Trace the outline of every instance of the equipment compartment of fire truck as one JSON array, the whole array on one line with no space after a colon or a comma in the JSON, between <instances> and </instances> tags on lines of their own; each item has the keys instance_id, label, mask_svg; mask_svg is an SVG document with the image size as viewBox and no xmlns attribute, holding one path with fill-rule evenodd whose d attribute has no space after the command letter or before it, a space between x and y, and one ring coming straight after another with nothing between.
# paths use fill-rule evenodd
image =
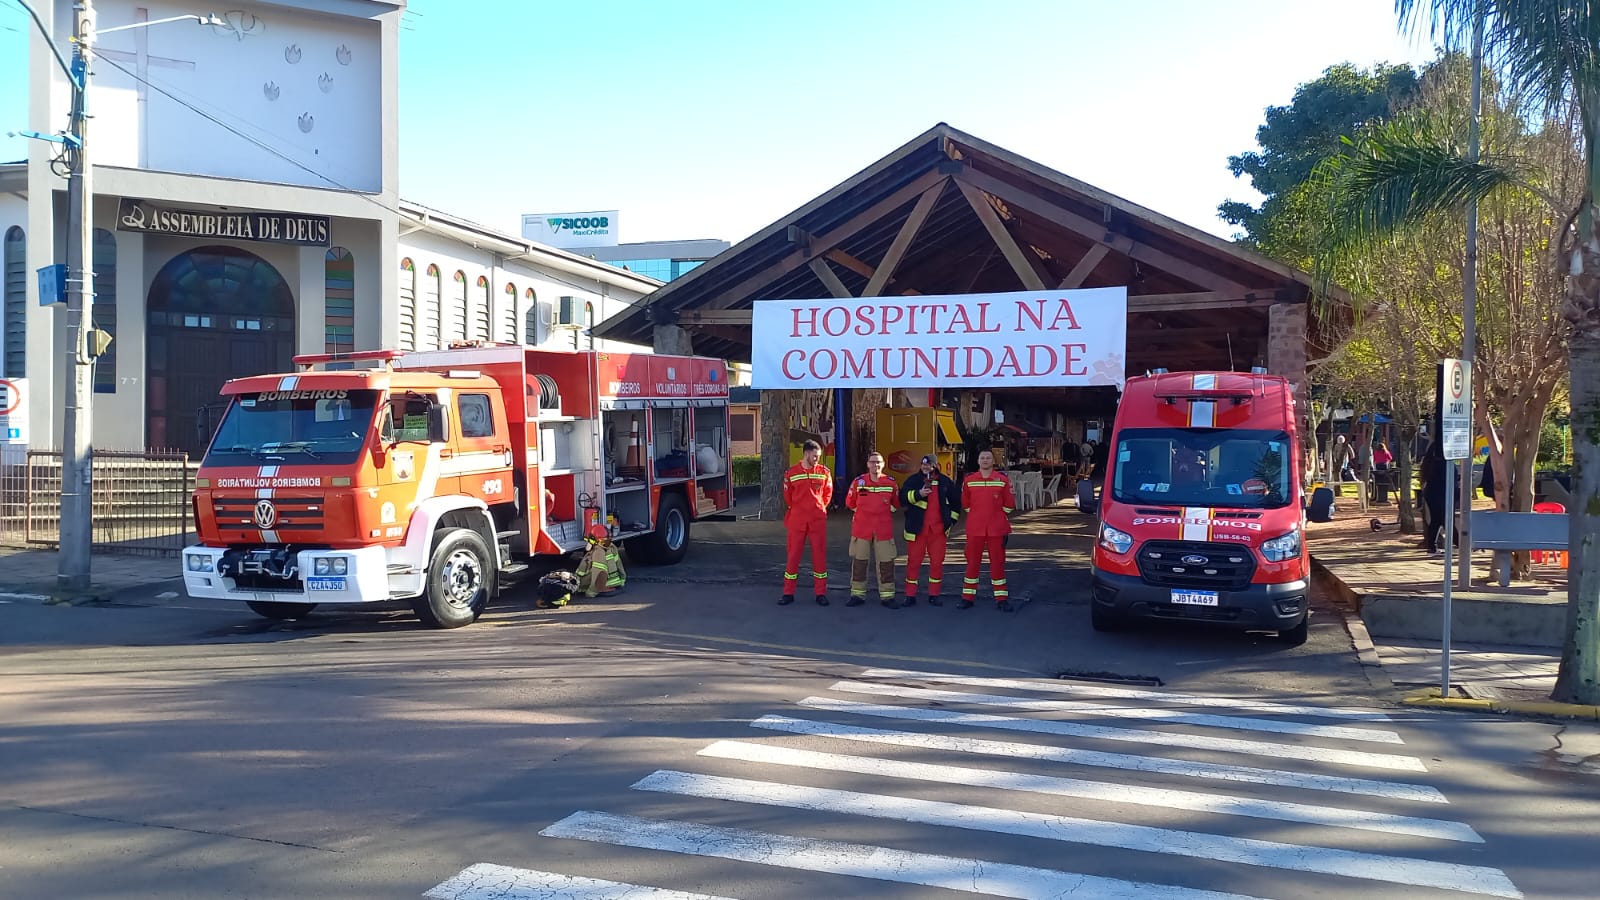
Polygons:
<instances>
[{"instance_id":1,"label":"equipment compartment of fire truck","mask_svg":"<svg viewBox=\"0 0 1600 900\"><path fill-rule=\"evenodd\" d=\"M529 556L580 552L587 529L599 523L639 562L671 564L684 557L693 520L731 509L726 366L720 359L643 354L547 351L512 345L472 343L435 351L376 351L295 357L299 372L235 379L222 389L230 402L198 472L193 500L200 543L183 552L184 585L193 597L239 600L268 619L299 619L318 605L407 600L425 624L451 628L471 623Z\"/></svg>"}]
</instances>

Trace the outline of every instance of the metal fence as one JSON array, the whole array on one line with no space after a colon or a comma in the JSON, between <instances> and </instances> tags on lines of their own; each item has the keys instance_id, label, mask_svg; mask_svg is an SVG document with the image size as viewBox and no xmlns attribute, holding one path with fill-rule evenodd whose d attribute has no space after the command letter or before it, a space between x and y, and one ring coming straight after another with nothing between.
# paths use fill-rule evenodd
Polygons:
<instances>
[{"instance_id":1,"label":"metal fence","mask_svg":"<svg viewBox=\"0 0 1600 900\"><path fill-rule=\"evenodd\" d=\"M94 450L92 465L92 548L94 552L176 557L193 540L191 494L197 464L183 451L122 451ZM53 450L18 450L0 455L0 544L59 547L62 474L62 452Z\"/></svg>"}]
</instances>

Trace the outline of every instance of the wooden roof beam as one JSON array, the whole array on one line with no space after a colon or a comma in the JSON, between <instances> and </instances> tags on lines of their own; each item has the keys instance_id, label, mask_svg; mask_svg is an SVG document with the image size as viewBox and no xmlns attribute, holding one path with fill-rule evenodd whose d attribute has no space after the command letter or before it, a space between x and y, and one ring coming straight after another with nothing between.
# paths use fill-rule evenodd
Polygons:
<instances>
[{"instance_id":1,"label":"wooden roof beam","mask_svg":"<svg viewBox=\"0 0 1600 900\"><path fill-rule=\"evenodd\" d=\"M874 297L882 294L895 270L941 196L945 185L943 180L923 193L891 244L876 271L870 276L862 297Z\"/></svg>"},{"instance_id":2,"label":"wooden roof beam","mask_svg":"<svg viewBox=\"0 0 1600 900\"><path fill-rule=\"evenodd\" d=\"M834 297L845 298L852 296L847 288L825 259L818 257L810 260L809 266L818 278Z\"/></svg>"},{"instance_id":3,"label":"wooden roof beam","mask_svg":"<svg viewBox=\"0 0 1600 900\"><path fill-rule=\"evenodd\" d=\"M1067 290L1079 288L1109 252L1111 248L1104 244L1093 244L1074 266L1067 276L1057 285L1058 289Z\"/></svg>"},{"instance_id":4,"label":"wooden roof beam","mask_svg":"<svg viewBox=\"0 0 1600 900\"><path fill-rule=\"evenodd\" d=\"M701 306L707 309L726 308L750 299L752 295L791 272L818 254L827 256L826 252L905 204L917 198L932 187L946 180L949 176L936 171L928 171L838 226L822 234L812 235L806 247L793 249L781 259L717 294Z\"/></svg>"},{"instance_id":5,"label":"wooden roof beam","mask_svg":"<svg viewBox=\"0 0 1600 900\"><path fill-rule=\"evenodd\" d=\"M1136 241L1126 235L1109 231L1104 224L1088 219L1026 189L970 168L956 179L965 191L969 186L993 195L1013 206L1033 212L1096 242L1141 262L1154 266L1176 277L1211 290L1228 291L1241 294L1247 291L1244 286L1212 270Z\"/></svg>"},{"instance_id":6,"label":"wooden roof beam","mask_svg":"<svg viewBox=\"0 0 1600 900\"><path fill-rule=\"evenodd\" d=\"M1001 252L1005 256L1024 287L1029 290L1046 290L1046 283L1034 265L1039 262L1036 255L1032 255L1031 262L1029 252L1020 247L1007 229L987 197L963 178L957 178L957 185Z\"/></svg>"}]
</instances>

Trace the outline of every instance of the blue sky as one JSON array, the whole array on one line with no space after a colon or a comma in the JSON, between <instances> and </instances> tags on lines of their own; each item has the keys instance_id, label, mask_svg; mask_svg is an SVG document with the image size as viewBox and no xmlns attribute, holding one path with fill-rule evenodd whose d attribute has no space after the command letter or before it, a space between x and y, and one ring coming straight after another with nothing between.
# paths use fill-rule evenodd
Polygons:
<instances>
[{"instance_id":1,"label":"blue sky","mask_svg":"<svg viewBox=\"0 0 1600 900\"><path fill-rule=\"evenodd\" d=\"M1258 199L1225 168L1228 155L1251 149L1266 106L1289 102L1296 87L1335 63L1420 62L1434 56L1428 40L1398 34L1392 0L1100 0L813 0L794 4L685 0L411 0L401 36L401 196L508 231L518 232L520 213L619 209L623 242L707 237L738 241L805 203L940 121L1191 225L1228 236L1214 209L1225 199ZM0 0L0 159L19 159L27 152L6 130L57 130L62 123L25 122L25 15L15 0Z\"/></svg>"}]
</instances>

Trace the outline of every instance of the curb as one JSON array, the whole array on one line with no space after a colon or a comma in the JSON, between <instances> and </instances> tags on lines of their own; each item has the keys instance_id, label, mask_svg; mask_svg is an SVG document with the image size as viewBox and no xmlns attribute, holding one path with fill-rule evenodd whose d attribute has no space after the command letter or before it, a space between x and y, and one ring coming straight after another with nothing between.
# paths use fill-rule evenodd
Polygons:
<instances>
[{"instance_id":1,"label":"curb","mask_svg":"<svg viewBox=\"0 0 1600 900\"><path fill-rule=\"evenodd\" d=\"M1532 716L1574 718L1594 720L1600 720L1600 706L1581 704L1572 704L1549 701L1506 701L1440 697L1438 688L1429 688L1411 693L1402 701L1405 705L1419 707Z\"/></svg>"},{"instance_id":2,"label":"curb","mask_svg":"<svg viewBox=\"0 0 1600 900\"><path fill-rule=\"evenodd\" d=\"M1341 611L1345 626L1355 649L1364 674L1374 689L1386 693L1392 693L1395 689L1395 685L1383 664L1363 620L1357 615L1346 613Z\"/></svg>"}]
</instances>

